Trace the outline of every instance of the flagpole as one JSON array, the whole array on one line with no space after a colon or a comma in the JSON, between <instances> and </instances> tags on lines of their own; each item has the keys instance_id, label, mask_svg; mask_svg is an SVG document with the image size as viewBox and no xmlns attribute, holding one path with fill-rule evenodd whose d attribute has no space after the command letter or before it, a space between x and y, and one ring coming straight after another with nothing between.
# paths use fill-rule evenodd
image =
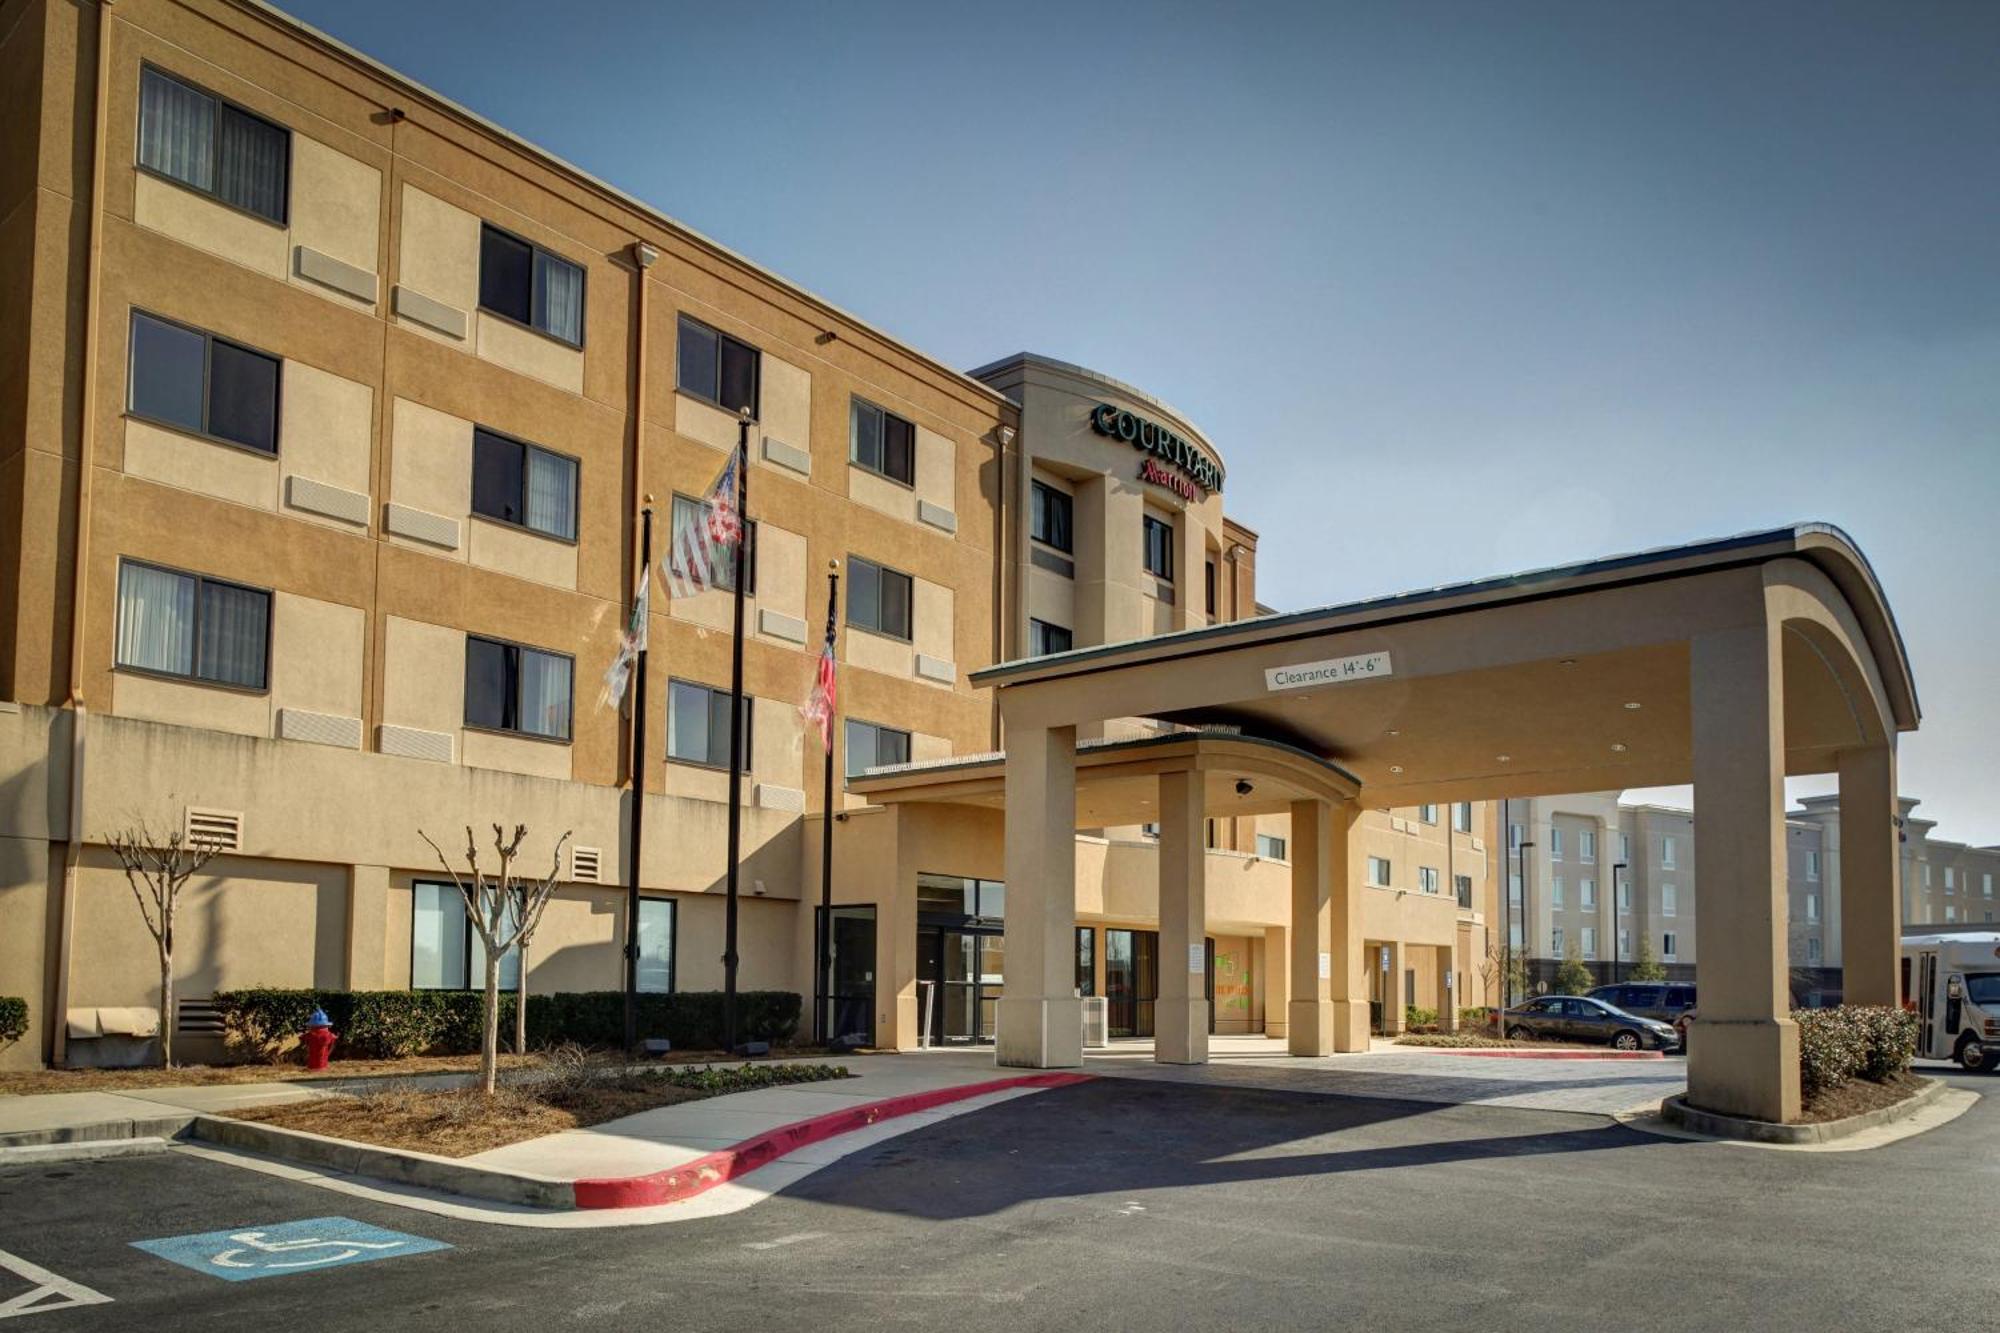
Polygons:
<instances>
[{"instance_id":1,"label":"flagpole","mask_svg":"<svg viewBox=\"0 0 2000 1333\"><path fill-rule=\"evenodd\" d=\"M727 822L727 857L723 1019L726 1050L734 1054L739 1044L737 1017L739 867L741 826L741 791L744 731L743 720L743 651L745 627L745 549L750 539L747 506L749 411L746 407L739 413L739 437L737 445L735 509L739 528L733 551L733 638L732 645L730 759Z\"/></svg>"},{"instance_id":2,"label":"flagpole","mask_svg":"<svg viewBox=\"0 0 2000 1333\"><path fill-rule=\"evenodd\" d=\"M629 843L623 1010L624 1048L628 1059L635 1056L638 1044L637 1027L637 973L639 954L639 923L647 712L646 699L648 626L640 625L640 645L635 661L636 680L633 698L634 716L634 738L631 758L632 796ZM651 495L641 511L640 581L635 592L635 606L643 606L651 574L650 553L652 522Z\"/></svg>"},{"instance_id":3,"label":"flagpole","mask_svg":"<svg viewBox=\"0 0 2000 1333\"><path fill-rule=\"evenodd\" d=\"M834 776L833 715L829 705L824 759L822 813L823 842L821 852L821 902L815 939L815 997L814 1022L815 1042L824 1044L831 1039L830 935L832 901L831 884L833 853L833 827L835 816L833 804ZM829 561L826 645L830 647L834 642L836 627L837 589L839 578L838 561Z\"/></svg>"}]
</instances>

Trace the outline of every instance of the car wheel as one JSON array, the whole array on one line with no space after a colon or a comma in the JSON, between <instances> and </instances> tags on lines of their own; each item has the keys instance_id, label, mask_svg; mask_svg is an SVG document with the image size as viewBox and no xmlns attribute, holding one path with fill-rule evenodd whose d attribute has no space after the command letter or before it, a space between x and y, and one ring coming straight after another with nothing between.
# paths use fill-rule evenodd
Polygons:
<instances>
[{"instance_id":1,"label":"car wheel","mask_svg":"<svg viewBox=\"0 0 2000 1333\"><path fill-rule=\"evenodd\" d=\"M1623 1051L1635 1051L1641 1048L1641 1039L1637 1033L1630 1030L1620 1030L1613 1038L1611 1043L1614 1048Z\"/></svg>"},{"instance_id":2,"label":"car wheel","mask_svg":"<svg viewBox=\"0 0 2000 1333\"><path fill-rule=\"evenodd\" d=\"M1517 1025L1509 1030L1507 1034L1508 1038L1515 1041L1527 1041L1533 1039L1533 1034L1527 1027Z\"/></svg>"},{"instance_id":3,"label":"car wheel","mask_svg":"<svg viewBox=\"0 0 2000 1333\"><path fill-rule=\"evenodd\" d=\"M1956 1053L1957 1060L1966 1071L1977 1072L1987 1067L1990 1053L1985 1044L1975 1037L1969 1035L1960 1041Z\"/></svg>"}]
</instances>

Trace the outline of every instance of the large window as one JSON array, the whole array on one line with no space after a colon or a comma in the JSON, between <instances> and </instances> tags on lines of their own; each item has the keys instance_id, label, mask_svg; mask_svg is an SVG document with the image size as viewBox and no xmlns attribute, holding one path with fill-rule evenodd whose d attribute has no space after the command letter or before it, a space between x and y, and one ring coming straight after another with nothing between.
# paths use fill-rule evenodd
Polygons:
<instances>
[{"instance_id":1,"label":"large window","mask_svg":"<svg viewBox=\"0 0 2000 1333\"><path fill-rule=\"evenodd\" d=\"M266 453L277 452L281 360L234 342L134 310L132 314L128 406L132 415Z\"/></svg>"},{"instance_id":2,"label":"large window","mask_svg":"<svg viewBox=\"0 0 2000 1333\"><path fill-rule=\"evenodd\" d=\"M1036 480L1032 483L1031 502L1031 536L1035 540L1065 553L1073 553L1073 500L1072 495Z\"/></svg>"},{"instance_id":3,"label":"large window","mask_svg":"<svg viewBox=\"0 0 2000 1333\"><path fill-rule=\"evenodd\" d=\"M1557 875L1552 877L1551 884L1551 906L1558 909L1565 907L1565 882L1563 876Z\"/></svg>"},{"instance_id":4,"label":"large window","mask_svg":"<svg viewBox=\"0 0 2000 1333\"><path fill-rule=\"evenodd\" d=\"M1677 887L1672 883L1662 883L1660 893L1660 908L1662 916L1673 916L1677 914Z\"/></svg>"},{"instance_id":5,"label":"large window","mask_svg":"<svg viewBox=\"0 0 2000 1333\"><path fill-rule=\"evenodd\" d=\"M1256 850L1259 857L1282 861L1287 859L1288 855L1287 839L1259 832L1256 836Z\"/></svg>"},{"instance_id":6,"label":"large window","mask_svg":"<svg viewBox=\"0 0 2000 1333\"><path fill-rule=\"evenodd\" d=\"M474 429L472 508L477 514L565 540L575 540L577 534L578 464L575 459L483 429Z\"/></svg>"},{"instance_id":7,"label":"large window","mask_svg":"<svg viewBox=\"0 0 2000 1333\"><path fill-rule=\"evenodd\" d=\"M1470 911L1473 906L1473 881L1470 875L1454 875L1454 885L1458 908Z\"/></svg>"},{"instance_id":8,"label":"large window","mask_svg":"<svg viewBox=\"0 0 2000 1333\"><path fill-rule=\"evenodd\" d=\"M1205 613L1212 618L1217 614L1217 568L1214 560L1207 560L1204 565L1204 599Z\"/></svg>"},{"instance_id":9,"label":"large window","mask_svg":"<svg viewBox=\"0 0 2000 1333\"><path fill-rule=\"evenodd\" d=\"M856 465L906 486L914 485L915 453L915 428L911 422L861 398L851 398L851 430L850 459Z\"/></svg>"},{"instance_id":10,"label":"large window","mask_svg":"<svg viewBox=\"0 0 2000 1333\"><path fill-rule=\"evenodd\" d=\"M127 560L120 564L116 658L119 667L255 690L266 688L271 598L268 592L201 576L183 573Z\"/></svg>"},{"instance_id":11,"label":"large window","mask_svg":"<svg viewBox=\"0 0 2000 1333\"><path fill-rule=\"evenodd\" d=\"M1582 910L1594 910L1597 905L1596 884L1593 878L1582 878L1579 883L1580 903Z\"/></svg>"},{"instance_id":12,"label":"large window","mask_svg":"<svg viewBox=\"0 0 2000 1333\"><path fill-rule=\"evenodd\" d=\"M1418 806L1419 819L1423 824L1434 825L1439 822L1439 807L1435 804L1428 803Z\"/></svg>"},{"instance_id":13,"label":"large window","mask_svg":"<svg viewBox=\"0 0 2000 1333\"><path fill-rule=\"evenodd\" d=\"M141 70L138 164L144 169L281 226L287 219L290 133L282 127L148 66Z\"/></svg>"},{"instance_id":14,"label":"large window","mask_svg":"<svg viewBox=\"0 0 2000 1333\"><path fill-rule=\"evenodd\" d=\"M759 415L761 355L757 348L683 315L678 322L677 386L683 392L734 413L747 409L753 419Z\"/></svg>"},{"instance_id":15,"label":"large window","mask_svg":"<svg viewBox=\"0 0 2000 1333\"><path fill-rule=\"evenodd\" d=\"M1661 842L1660 864L1664 867L1673 869L1676 865L1676 848L1675 839L1671 836L1662 836Z\"/></svg>"},{"instance_id":16,"label":"large window","mask_svg":"<svg viewBox=\"0 0 2000 1333\"><path fill-rule=\"evenodd\" d=\"M918 911L920 917L952 919L961 918L994 922L1003 922L1005 913L1005 886L1003 882L925 872L918 874Z\"/></svg>"},{"instance_id":17,"label":"large window","mask_svg":"<svg viewBox=\"0 0 2000 1333\"><path fill-rule=\"evenodd\" d=\"M726 543L715 541L707 528L702 501L676 493L673 498L669 543L668 565L675 574L688 574L686 557L676 536L687 526L700 535L706 547L705 557L709 573L706 581L710 587L733 592L735 584L735 559L732 547ZM745 595L754 596L756 589L757 544L758 524L753 520L743 525L747 539L744 550Z\"/></svg>"},{"instance_id":18,"label":"large window","mask_svg":"<svg viewBox=\"0 0 2000 1333\"><path fill-rule=\"evenodd\" d=\"M1078 996L1095 996L1095 950L1096 930L1091 927L1076 927L1076 952L1075 983Z\"/></svg>"},{"instance_id":19,"label":"large window","mask_svg":"<svg viewBox=\"0 0 2000 1333\"><path fill-rule=\"evenodd\" d=\"M1597 932L1595 927L1589 926L1583 926L1580 931L1582 957L1586 960L1595 961L1597 954Z\"/></svg>"},{"instance_id":20,"label":"large window","mask_svg":"<svg viewBox=\"0 0 2000 1333\"><path fill-rule=\"evenodd\" d=\"M1162 580L1171 582L1173 578L1173 529L1168 521L1147 513L1143 519L1144 547L1144 566L1147 572Z\"/></svg>"},{"instance_id":21,"label":"large window","mask_svg":"<svg viewBox=\"0 0 2000 1333\"><path fill-rule=\"evenodd\" d=\"M1663 961L1675 961L1677 957L1677 935L1671 931L1662 934L1662 945L1661 952Z\"/></svg>"},{"instance_id":22,"label":"large window","mask_svg":"<svg viewBox=\"0 0 2000 1333\"><path fill-rule=\"evenodd\" d=\"M573 662L570 656L478 636L467 636L465 686L465 726L565 741L571 736Z\"/></svg>"},{"instance_id":23,"label":"large window","mask_svg":"<svg viewBox=\"0 0 2000 1333\"><path fill-rule=\"evenodd\" d=\"M1562 827L1552 824L1549 831L1549 854L1551 860L1561 860L1564 856L1564 840Z\"/></svg>"},{"instance_id":24,"label":"large window","mask_svg":"<svg viewBox=\"0 0 2000 1333\"><path fill-rule=\"evenodd\" d=\"M411 989L463 989L484 985L485 946L467 915L459 889L452 882L419 880L412 885ZM502 991L513 991L519 983L519 948L510 948L499 959L499 986ZM512 931L511 920L503 922L503 930Z\"/></svg>"},{"instance_id":25,"label":"large window","mask_svg":"<svg viewBox=\"0 0 2000 1333\"><path fill-rule=\"evenodd\" d=\"M677 761L722 768L730 765L730 691L676 679L669 685L668 758ZM753 701L746 693L742 704L739 753L741 770L747 772L751 769Z\"/></svg>"},{"instance_id":26,"label":"large window","mask_svg":"<svg viewBox=\"0 0 2000 1333\"><path fill-rule=\"evenodd\" d=\"M1452 826L1455 831L1463 833L1470 833L1472 829L1472 806L1470 802L1460 802L1454 804L1452 808Z\"/></svg>"},{"instance_id":27,"label":"large window","mask_svg":"<svg viewBox=\"0 0 2000 1333\"><path fill-rule=\"evenodd\" d=\"M574 347L583 346L584 271L580 266L489 224L482 224L479 297L480 307Z\"/></svg>"},{"instance_id":28,"label":"large window","mask_svg":"<svg viewBox=\"0 0 2000 1333\"><path fill-rule=\"evenodd\" d=\"M847 621L852 626L906 641L912 638L913 610L913 582L910 576L851 555L848 562L850 579L847 601Z\"/></svg>"},{"instance_id":29,"label":"large window","mask_svg":"<svg viewBox=\"0 0 2000 1333\"><path fill-rule=\"evenodd\" d=\"M1594 861L1596 850L1596 836L1593 830L1578 830L1578 856L1581 861L1590 862Z\"/></svg>"},{"instance_id":30,"label":"large window","mask_svg":"<svg viewBox=\"0 0 2000 1333\"><path fill-rule=\"evenodd\" d=\"M1420 866L1418 871L1419 877L1419 887L1424 894L1437 895L1441 888L1440 872L1437 868L1428 866Z\"/></svg>"},{"instance_id":31,"label":"large window","mask_svg":"<svg viewBox=\"0 0 2000 1333\"><path fill-rule=\"evenodd\" d=\"M670 993L674 990L677 904L673 899L642 898L639 905L637 987L639 992Z\"/></svg>"},{"instance_id":32,"label":"large window","mask_svg":"<svg viewBox=\"0 0 2000 1333\"><path fill-rule=\"evenodd\" d=\"M1381 857L1369 856L1367 860L1368 883L1374 887L1392 887L1392 869L1390 860Z\"/></svg>"},{"instance_id":33,"label":"large window","mask_svg":"<svg viewBox=\"0 0 2000 1333\"><path fill-rule=\"evenodd\" d=\"M911 736L910 732L850 718L845 721L845 774L850 778L861 776L871 767L909 763Z\"/></svg>"},{"instance_id":34,"label":"large window","mask_svg":"<svg viewBox=\"0 0 2000 1333\"><path fill-rule=\"evenodd\" d=\"M1069 628L1052 624L1032 617L1030 623L1030 656L1041 656L1071 651L1073 644L1073 635Z\"/></svg>"}]
</instances>

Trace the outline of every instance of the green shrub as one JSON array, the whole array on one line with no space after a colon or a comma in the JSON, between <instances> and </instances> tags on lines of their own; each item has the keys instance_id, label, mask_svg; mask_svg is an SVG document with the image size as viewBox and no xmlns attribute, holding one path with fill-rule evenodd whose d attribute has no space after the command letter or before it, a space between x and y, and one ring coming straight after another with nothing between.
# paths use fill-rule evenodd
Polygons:
<instances>
[{"instance_id":1,"label":"green shrub","mask_svg":"<svg viewBox=\"0 0 2000 1333\"><path fill-rule=\"evenodd\" d=\"M1419 1007L1413 1005L1405 1007L1405 1027L1411 1029L1435 1026L1438 1020L1438 1013L1436 1009Z\"/></svg>"},{"instance_id":2,"label":"green shrub","mask_svg":"<svg viewBox=\"0 0 2000 1333\"><path fill-rule=\"evenodd\" d=\"M1458 1009L1458 1021L1461 1029L1483 1029L1491 1026L1494 1018L1493 1010L1485 1006L1466 1006Z\"/></svg>"},{"instance_id":3,"label":"green shrub","mask_svg":"<svg viewBox=\"0 0 2000 1333\"><path fill-rule=\"evenodd\" d=\"M389 1059L428 1054L471 1054L479 1049L483 1002L482 991L349 991L273 988L219 992L214 999L230 1050L245 1058L276 1060L292 1048L315 1007L323 1009L339 1038L336 1058ZM619 991L530 995L527 1019L529 1045L540 1048L570 1041L588 1047L618 1047L623 1041L623 995ZM721 1049L723 996L718 991L639 995L637 1013L640 1038L665 1037L678 1049ZM739 1040L784 1041L796 1031L802 1008L801 996L791 992L747 991L738 994ZM499 1027L503 1048L512 1034L516 996L508 991L499 997Z\"/></svg>"},{"instance_id":4,"label":"green shrub","mask_svg":"<svg viewBox=\"0 0 2000 1333\"><path fill-rule=\"evenodd\" d=\"M27 1032L29 1018L28 1006L25 999L13 996L0 996L0 1045L17 1041Z\"/></svg>"},{"instance_id":5,"label":"green shrub","mask_svg":"<svg viewBox=\"0 0 2000 1333\"><path fill-rule=\"evenodd\" d=\"M1915 1053L1918 1025L1916 1016L1892 1007L1842 1006L1832 1008L1794 1010L1791 1015L1799 1030L1801 1091L1808 1099L1859 1077L1883 1082L1907 1070Z\"/></svg>"}]
</instances>

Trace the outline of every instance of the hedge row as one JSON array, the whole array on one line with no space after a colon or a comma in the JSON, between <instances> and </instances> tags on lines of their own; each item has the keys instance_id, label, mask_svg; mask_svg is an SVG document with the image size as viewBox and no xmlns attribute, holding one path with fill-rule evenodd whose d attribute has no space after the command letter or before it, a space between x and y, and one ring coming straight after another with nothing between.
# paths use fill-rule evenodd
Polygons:
<instances>
[{"instance_id":1,"label":"hedge row","mask_svg":"<svg viewBox=\"0 0 2000 1333\"><path fill-rule=\"evenodd\" d=\"M0 996L0 1043L10 1043L18 1040L27 1032L29 1017L28 1005L25 999L13 996Z\"/></svg>"},{"instance_id":2,"label":"hedge row","mask_svg":"<svg viewBox=\"0 0 2000 1333\"><path fill-rule=\"evenodd\" d=\"M1919 1026L1918 1016L1898 1008L1879 1006L1842 1006L1830 1008L1794 1010L1791 1015L1799 1030L1801 1092L1809 1098L1860 1077L1881 1083L1908 1069L1915 1055Z\"/></svg>"},{"instance_id":3,"label":"hedge row","mask_svg":"<svg viewBox=\"0 0 2000 1333\"><path fill-rule=\"evenodd\" d=\"M339 1037L334 1058L378 1059L478 1052L484 993L477 991L359 991L259 988L216 993L213 1000L230 1050L246 1058L274 1059L292 1046L315 1008L323 1009ZM613 991L530 995L527 1020L529 1045L538 1048L566 1041L594 1047L617 1047L623 1042L623 994ZM719 991L639 995L637 1032L643 1038L667 1038L676 1049L721 1049L723 996ZM802 1008L801 996L792 992L749 991L738 993L738 1040L782 1041L796 1032ZM514 1027L515 995L503 992L499 1006L502 1049L509 1047Z\"/></svg>"}]
</instances>

